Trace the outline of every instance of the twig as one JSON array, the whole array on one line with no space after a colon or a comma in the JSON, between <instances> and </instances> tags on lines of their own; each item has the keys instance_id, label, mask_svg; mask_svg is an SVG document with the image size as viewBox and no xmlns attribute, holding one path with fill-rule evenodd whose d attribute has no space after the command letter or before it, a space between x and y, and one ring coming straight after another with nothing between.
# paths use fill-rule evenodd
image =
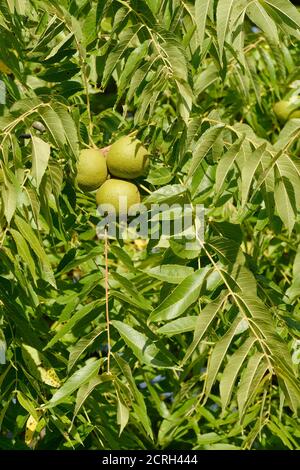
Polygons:
<instances>
[{"instance_id":1,"label":"twig","mask_svg":"<svg viewBox=\"0 0 300 470\"><path fill-rule=\"evenodd\" d=\"M110 374L110 356L111 352L110 341L110 329L109 308L109 290L108 277L109 273L108 266L108 240L107 227L105 227L105 250L104 248L105 256L105 295L106 315L107 337L108 348L107 357L107 373Z\"/></svg>"}]
</instances>

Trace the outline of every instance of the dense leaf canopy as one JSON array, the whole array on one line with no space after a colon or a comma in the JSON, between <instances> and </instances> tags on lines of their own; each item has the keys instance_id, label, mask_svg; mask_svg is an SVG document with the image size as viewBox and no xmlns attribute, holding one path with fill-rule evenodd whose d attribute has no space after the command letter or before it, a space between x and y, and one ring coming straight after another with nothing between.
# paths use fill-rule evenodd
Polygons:
<instances>
[{"instance_id":1,"label":"dense leaf canopy","mask_svg":"<svg viewBox=\"0 0 300 470\"><path fill-rule=\"evenodd\" d=\"M279 120L272 108L280 100L300 101L300 12L287 0L52 0L0 0L0 434L0 449L153 449L300 449L300 387L298 378L300 358L300 217L300 119ZM186 249L186 239L149 237L145 240L113 239L104 241L96 236L97 214L94 193L83 193L76 183L76 164L80 150L93 146L103 148L133 132L152 153L149 174L136 180L145 203L204 208L204 237L189 241L194 249ZM166 210L165 220L176 217Z\"/></svg>"}]
</instances>

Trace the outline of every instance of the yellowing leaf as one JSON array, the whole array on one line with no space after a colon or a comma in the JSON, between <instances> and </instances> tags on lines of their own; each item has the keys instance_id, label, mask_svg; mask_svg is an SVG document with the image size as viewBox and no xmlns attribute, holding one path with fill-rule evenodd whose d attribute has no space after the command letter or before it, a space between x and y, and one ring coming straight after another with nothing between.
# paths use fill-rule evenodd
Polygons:
<instances>
[{"instance_id":1,"label":"yellowing leaf","mask_svg":"<svg viewBox=\"0 0 300 470\"><path fill-rule=\"evenodd\" d=\"M47 369L40 366L38 367L41 376L41 380L46 384L50 386L55 388L59 388L60 386L60 382L54 369L53 368L49 368Z\"/></svg>"},{"instance_id":2,"label":"yellowing leaf","mask_svg":"<svg viewBox=\"0 0 300 470\"><path fill-rule=\"evenodd\" d=\"M36 378L46 384L52 387L59 388L60 384L59 378L46 357L36 349L26 344L22 344L22 353L24 361L26 364L30 373Z\"/></svg>"},{"instance_id":3,"label":"yellowing leaf","mask_svg":"<svg viewBox=\"0 0 300 470\"><path fill-rule=\"evenodd\" d=\"M25 443L28 447L33 448L35 447L36 443L36 439L34 439L34 435L38 424L38 420L37 420L31 415L30 415L26 423L25 438Z\"/></svg>"}]
</instances>

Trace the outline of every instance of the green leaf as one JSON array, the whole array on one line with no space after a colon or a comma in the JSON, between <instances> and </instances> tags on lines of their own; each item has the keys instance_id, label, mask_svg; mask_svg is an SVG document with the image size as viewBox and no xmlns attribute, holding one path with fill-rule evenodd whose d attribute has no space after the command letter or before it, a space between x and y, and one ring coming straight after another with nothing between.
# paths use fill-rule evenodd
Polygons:
<instances>
[{"instance_id":1,"label":"green leaf","mask_svg":"<svg viewBox=\"0 0 300 470\"><path fill-rule=\"evenodd\" d=\"M259 298L254 295L253 292L247 292L246 284L242 290L242 294L235 294L234 298L237 305L246 316L253 327L251 330L260 343L266 359L269 359L269 351L270 351L275 370L277 367L285 370L291 380L295 379L290 355L286 344L278 333L274 327L274 323L270 311Z\"/></svg>"},{"instance_id":2,"label":"green leaf","mask_svg":"<svg viewBox=\"0 0 300 470\"><path fill-rule=\"evenodd\" d=\"M133 403L133 408L136 415L138 419L141 423L148 435L153 441L153 435L151 427L151 422L147 410L145 403L144 397L138 389L134 380L131 369L127 362L126 362L117 354L112 353L112 354L125 378L136 402L137 403Z\"/></svg>"},{"instance_id":3,"label":"green leaf","mask_svg":"<svg viewBox=\"0 0 300 470\"><path fill-rule=\"evenodd\" d=\"M29 116L38 110L42 106L44 106L42 102L39 98L35 97L33 98L27 98L21 99L17 101L11 106L10 111L14 116L19 116L8 126L14 128L19 122L20 120L24 119L25 115ZM6 131L6 128L2 129Z\"/></svg>"},{"instance_id":4,"label":"green leaf","mask_svg":"<svg viewBox=\"0 0 300 470\"><path fill-rule=\"evenodd\" d=\"M193 259L199 257L201 252L202 246L198 239L196 237L190 238L182 236L182 238L174 237L168 239L170 247L175 255L182 259L186 260Z\"/></svg>"},{"instance_id":5,"label":"green leaf","mask_svg":"<svg viewBox=\"0 0 300 470\"><path fill-rule=\"evenodd\" d=\"M121 398L118 393L117 398L117 422L120 427L119 436L121 435L124 429L128 422L129 418L129 410L127 406L125 404L122 398Z\"/></svg>"},{"instance_id":6,"label":"green leaf","mask_svg":"<svg viewBox=\"0 0 300 470\"><path fill-rule=\"evenodd\" d=\"M289 434L288 431L285 426L284 426L278 420L278 425L277 425L271 421L267 423L267 427L269 428L273 436L278 436L284 444L284 445L288 447L289 450L293 450L293 448L294 448L290 439L293 441L293 440ZM295 441L295 444L297 445Z\"/></svg>"},{"instance_id":7,"label":"green leaf","mask_svg":"<svg viewBox=\"0 0 300 470\"><path fill-rule=\"evenodd\" d=\"M220 76L219 71L214 63L210 63L204 70L201 70L199 74L195 76L194 83L194 92L196 96L200 95L207 88L215 82L220 80Z\"/></svg>"},{"instance_id":8,"label":"green leaf","mask_svg":"<svg viewBox=\"0 0 300 470\"><path fill-rule=\"evenodd\" d=\"M84 384L90 381L93 377L97 375L100 367L101 360L96 361L92 358L87 361L85 366L84 366L78 370L70 377L67 380L58 391L54 394L50 400L45 406L45 408L52 408L56 406L72 395L72 393Z\"/></svg>"},{"instance_id":9,"label":"green leaf","mask_svg":"<svg viewBox=\"0 0 300 470\"><path fill-rule=\"evenodd\" d=\"M25 238L23 237L21 233L13 229L10 229L10 232L16 244L18 253L23 260L27 265L34 280L35 282L37 279L37 274L36 272L34 260L30 252L30 250L27 243Z\"/></svg>"},{"instance_id":10,"label":"green leaf","mask_svg":"<svg viewBox=\"0 0 300 470\"><path fill-rule=\"evenodd\" d=\"M163 325L162 327L158 328L157 333L162 335L171 336L190 331L194 331L197 321L198 317L196 316L187 316L189 317L184 317L176 319Z\"/></svg>"},{"instance_id":11,"label":"green leaf","mask_svg":"<svg viewBox=\"0 0 300 470\"><path fill-rule=\"evenodd\" d=\"M114 376L111 374L103 373L102 375L98 376L99 375L92 377L92 378L89 382L85 382L78 390L76 398L75 408L74 409L73 421L78 414L82 406L86 400L91 394L95 388L102 384L113 380Z\"/></svg>"},{"instance_id":12,"label":"green leaf","mask_svg":"<svg viewBox=\"0 0 300 470\"><path fill-rule=\"evenodd\" d=\"M221 339L219 339L215 346L209 359L207 370L205 385L205 393L207 397L210 393L212 387L216 379L216 378L229 347L235 335L239 334L239 331L241 324L244 320L238 316L233 322L233 323L229 329Z\"/></svg>"},{"instance_id":13,"label":"green leaf","mask_svg":"<svg viewBox=\"0 0 300 470\"><path fill-rule=\"evenodd\" d=\"M218 164L216 174L216 191L219 195L223 187L227 176L230 170L232 169L241 149L245 137L244 135L234 143L226 153L222 156L220 161Z\"/></svg>"},{"instance_id":14,"label":"green leaf","mask_svg":"<svg viewBox=\"0 0 300 470\"><path fill-rule=\"evenodd\" d=\"M217 10L216 14L217 20L217 36L219 47L219 53L221 62L222 62L223 50L226 34L229 28L228 28L232 11L235 1L236 0L219 0L217 6Z\"/></svg>"},{"instance_id":15,"label":"green leaf","mask_svg":"<svg viewBox=\"0 0 300 470\"><path fill-rule=\"evenodd\" d=\"M51 62L54 62L56 57L59 59L61 59L62 58L60 54L59 53L67 46L72 43L72 41L74 37L74 33L72 32L71 32L65 36L53 49L51 49L50 53L46 56L44 60L48 62L51 58Z\"/></svg>"},{"instance_id":16,"label":"green leaf","mask_svg":"<svg viewBox=\"0 0 300 470\"><path fill-rule=\"evenodd\" d=\"M203 270L199 270L194 273L186 277L171 293L150 315L148 322L154 322L173 319L181 315L194 303L198 300L201 287L205 274Z\"/></svg>"},{"instance_id":17,"label":"green leaf","mask_svg":"<svg viewBox=\"0 0 300 470\"><path fill-rule=\"evenodd\" d=\"M54 345L58 341L62 338L75 326L77 322L83 318L93 310L97 309L105 304L105 299L100 299L89 303L75 312L73 316L69 319L67 323L60 327L56 334L49 342L44 348L44 350L48 349ZM100 315L100 310L98 315Z\"/></svg>"},{"instance_id":18,"label":"green leaf","mask_svg":"<svg viewBox=\"0 0 300 470\"><path fill-rule=\"evenodd\" d=\"M77 159L79 151L79 142L77 129L74 121L71 115L65 107L61 105L55 104L53 108L59 118L64 131L65 137L70 149L71 149L75 160ZM63 143L63 140L60 141Z\"/></svg>"},{"instance_id":19,"label":"green leaf","mask_svg":"<svg viewBox=\"0 0 300 470\"><path fill-rule=\"evenodd\" d=\"M196 144L192 157L188 174L186 179L188 180L192 177L197 170L203 159L207 154L224 128L224 124L218 124L213 126L204 132Z\"/></svg>"},{"instance_id":20,"label":"green leaf","mask_svg":"<svg viewBox=\"0 0 300 470\"><path fill-rule=\"evenodd\" d=\"M9 225L15 213L17 206L17 198L18 190L15 184L11 184L8 180L5 185L5 187L1 188L1 194L3 199L4 207L4 214L8 223Z\"/></svg>"},{"instance_id":21,"label":"green leaf","mask_svg":"<svg viewBox=\"0 0 300 470\"><path fill-rule=\"evenodd\" d=\"M191 111L194 99L193 93L191 87L186 83L181 83L180 81L176 80L175 81L178 91L177 96L178 94L178 107L179 113L186 124L188 124Z\"/></svg>"},{"instance_id":22,"label":"green leaf","mask_svg":"<svg viewBox=\"0 0 300 470\"><path fill-rule=\"evenodd\" d=\"M197 28L198 44L199 42L200 49L202 49L205 35L205 27L208 13L211 1L212 0L196 0L195 3L195 20Z\"/></svg>"},{"instance_id":23,"label":"green leaf","mask_svg":"<svg viewBox=\"0 0 300 470\"><path fill-rule=\"evenodd\" d=\"M191 275L195 270L191 267L173 264L164 264L166 265L161 265L142 270L149 276L158 279L164 282L167 282L173 284L178 284L184 280L187 276Z\"/></svg>"},{"instance_id":24,"label":"green leaf","mask_svg":"<svg viewBox=\"0 0 300 470\"><path fill-rule=\"evenodd\" d=\"M256 297L252 294L248 295L246 289L242 296L236 294L235 300L241 311L249 318L249 322L252 326L251 331L256 337L260 344L265 360L269 363L271 362L278 377L282 377L283 381L283 391L290 400L291 405L294 410L298 409L300 402L297 398L300 392L299 385L294 372L290 354L286 344L276 331L272 318L269 311L260 299Z\"/></svg>"},{"instance_id":25,"label":"green leaf","mask_svg":"<svg viewBox=\"0 0 300 470\"><path fill-rule=\"evenodd\" d=\"M243 165L242 169L242 173L241 177L242 181L241 187L242 191L242 205L245 205L247 202L250 189L253 178L258 168L266 148L267 143L264 143L255 150L255 151L248 154L246 160Z\"/></svg>"},{"instance_id":26,"label":"green leaf","mask_svg":"<svg viewBox=\"0 0 300 470\"><path fill-rule=\"evenodd\" d=\"M70 251L66 253L61 261L57 267L57 274L63 274L81 265L90 260L102 255L103 253L103 246L96 246L86 253L79 257L75 249L71 249Z\"/></svg>"},{"instance_id":27,"label":"green leaf","mask_svg":"<svg viewBox=\"0 0 300 470\"><path fill-rule=\"evenodd\" d=\"M38 137L32 136L32 174L36 182L37 188L39 188L42 178L46 170L50 156L50 145Z\"/></svg>"},{"instance_id":28,"label":"green leaf","mask_svg":"<svg viewBox=\"0 0 300 470\"><path fill-rule=\"evenodd\" d=\"M161 188L155 191L150 195L146 197L143 201L144 204L152 204L157 203L155 204L166 203L170 203L173 201L178 201L178 196L180 196L186 193L186 188L180 184L175 184L171 185L168 185Z\"/></svg>"},{"instance_id":29,"label":"green leaf","mask_svg":"<svg viewBox=\"0 0 300 470\"><path fill-rule=\"evenodd\" d=\"M140 307L142 310L146 310L150 311L152 309L151 305L147 299L142 295L130 280L116 272L111 272L111 277L115 279L118 283L124 290L127 298L129 297L133 300L135 305Z\"/></svg>"},{"instance_id":30,"label":"green leaf","mask_svg":"<svg viewBox=\"0 0 300 470\"><path fill-rule=\"evenodd\" d=\"M180 42L172 38L172 39L168 37L166 41L162 45L163 50L168 59L169 64L171 67L173 72L174 78L179 79L175 81L178 82L183 83L187 81L188 77L188 71L186 58L185 51Z\"/></svg>"},{"instance_id":31,"label":"green leaf","mask_svg":"<svg viewBox=\"0 0 300 470\"><path fill-rule=\"evenodd\" d=\"M149 173L147 176L146 181L154 185L159 186L165 185L169 183L173 178L173 175L169 168L163 167L155 167L150 169Z\"/></svg>"},{"instance_id":32,"label":"green leaf","mask_svg":"<svg viewBox=\"0 0 300 470\"><path fill-rule=\"evenodd\" d=\"M292 184L288 179L284 178L280 178L275 185L274 195L276 207L278 214L282 220L288 230L290 235L295 225L297 213L296 207L295 196Z\"/></svg>"},{"instance_id":33,"label":"green leaf","mask_svg":"<svg viewBox=\"0 0 300 470\"><path fill-rule=\"evenodd\" d=\"M53 193L57 199L60 195L62 190L63 180L64 175L63 170L59 164L55 162L50 162L48 166L48 171Z\"/></svg>"},{"instance_id":34,"label":"green leaf","mask_svg":"<svg viewBox=\"0 0 300 470\"><path fill-rule=\"evenodd\" d=\"M18 390L17 393L17 397L18 401L23 408L37 421L39 420L39 417L37 412L33 404L23 393Z\"/></svg>"},{"instance_id":35,"label":"green leaf","mask_svg":"<svg viewBox=\"0 0 300 470\"><path fill-rule=\"evenodd\" d=\"M197 399L198 401L200 397L194 397L183 401L179 403L176 408L171 415L162 420L159 427L158 436L158 444L163 447L165 447L172 442L175 430L179 428L181 423L185 422L187 418L195 407Z\"/></svg>"},{"instance_id":36,"label":"green leaf","mask_svg":"<svg viewBox=\"0 0 300 470\"><path fill-rule=\"evenodd\" d=\"M128 91L127 94L127 99L128 101L132 100L135 95L137 89L142 83L145 79L148 73L151 69L151 62L150 64L146 63L144 66L140 67L134 72L130 82L130 86Z\"/></svg>"},{"instance_id":37,"label":"green leaf","mask_svg":"<svg viewBox=\"0 0 300 470\"><path fill-rule=\"evenodd\" d=\"M186 362L195 350L199 344L201 340L207 331L210 327L213 321L221 308L223 303L225 299L221 295L218 299L208 303L200 313L196 322L194 335L192 343L190 344L182 361L182 365L186 363Z\"/></svg>"},{"instance_id":38,"label":"green leaf","mask_svg":"<svg viewBox=\"0 0 300 470\"><path fill-rule=\"evenodd\" d=\"M281 130L277 139L277 140L273 146L276 151L283 150L290 145L291 145L294 140L299 137L300 123L300 119L289 119Z\"/></svg>"},{"instance_id":39,"label":"green leaf","mask_svg":"<svg viewBox=\"0 0 300 470\"><path fill-rule=\"evenodd\" d=\"M240 244L228 238L222 237L216 237L211 239L210 243L207 243L207 246L212 248L213 250L218 256L221 261L226 264L232 264L236 263L242 265L245 259L243 254L240 248Z\"/></svg>"},{"instance_id":40,"label":"green leaf","mask_svg":"<svg viewBox=\"0 0 300 470\"><path fill-rule=\"evenodd\" d=\"M133 263L131 258L125 250L116 245L111 245L110 250L112 254L128 268L131 270L134 269Z\"/></svg>"},{"instance_id":41,"label":"green leaf","mask_svg":"<svg viewBox=\"0 0 300 470\"><path fill-rule=\"evenodd\" d=\"M41 204L40 203L39 198L37 192L32 188L26 187L24 188L25 192L25 193L28 198L32 212L34 220L36 221L39 219L40 209Z\"/></svg>"},{"instance_id":42,"label":"green leaf","mask_svg":"<svg viewBox=\"0 0 300 470\"><path fill-rule=\"evenodd\" d=\"M268 36L271 41L277 45L279 44L279 39L277 30L276 25L263 7L259 2L255 1L256 2L249 2L247 9L247 15L250 19L253 22Z\"/></svg>"},{"instance_id":43,"label":"green leaf","mask_svg":"<svg viewBox=\"0 0 300 470\"><path fill-rule=\"evenodd\" d=\"M248 355L251 349L255 342L255 337L249 337L232 355L229 359L227 364L222 374L220 381L220 395L223 411L226 408L230 400L234 385L236 381L239 372L242 366L245 362Z\"/></svg>"},{"instance_id":44,"label":"green leaf","mask_svg":"<svg viewBox=\"0 0 300 470\"><path fill-rule=\"evenodd\" d=\"M294 260L293 267L293 278L291 286L287 289L286 294L286 296L290 298L292 302L299 295L300 297L300 246L298 246L297 252Z\"/></svg>"},{"instance_id":45,"label":"green leaf","mask_svg":"<svg viewBox=\"0 0 300 470\"><path fill-rule=\"evenodd\" d=\"M256 352L250 359L246 368L242 376L241 381L239 385L237 395L237 399L240 416L242 416L244 412L246 403L250 400L253 395L257 390L263 377L268 370L268 366L264 359L264 355L260 352Z\"/></svg>"},{"instance_id":46,"label":"green leaf","mask_svg":"<svg viewBox=\"0 0 300 470\"><path fill-rule=\"evenodd\" d=\"M16 300L11 298L4 287L4 278L0 278L1 279L0 286L0 297L2 304L2 310L5 316L16 325L18 333L22 339L27 342L32 344L37 347L41 347L41 342L29 322L25 316L24 311Z\"/></svg>"},{"instance_id":47,"label":"green leaf","mask_svg":"<svg viewBox=\"0 0 300 470\"><path fill-rule=\"evenodd\" d=\"M159 95L163 90L165 86L165 79L163 73L160 74L156 74L153 79L147 84L143 90L139 99L139 106L135 114L134 119L134 124L137 125L143 121L149 107L149 115L153 114L152 113Z\"/></svg>"},{"instance_id":48,"label":"green leaf","mask_svg":"<svg viewBox=\"0 0 300 470\"><path fill-rule=\"evenodd\" d=\"M40 260L42 266L44 277L52 286L56 288L56 285L54 276L51 265L46 254L44 249L40 243L34 232L32 228L25 220L16 215L14 220L17 227L20 232L23 236L29 243L31 247L34 251Z\"/></svg>"},{"instance_id":49,"label":"green leaf","mask_svg":"<svg viewBox=\"0 0 300 470\"><path fill-rule=\"evenodd\" d=\"M92 5L94 6L91 6L90 10L86 17L82 26L82 33L84 40L84 44L85 48L87 46L94 41L97 37L98 24L97 17L97 12L96 5Z\"/></svg>"},{"instance_id":50,"label":"green leaf","mask_svg":"<svg viewBox=\"0 0 300 470\"><path fill-rule=\"evenodd\" d=\"M43 32L39 38L39 39L33 50L43 50L43 48L49 44L52 39L58 35L64 28L64 23L58 18L54 15L50 20L46 28Z\"/></svg>"},{"instance_id":51,"label":"green leaf","mask_svg":"<svg viewBox=\"0 0 300 470\"><path fill-rule=\"evenodd\" d=\"M104 88L107 84L109 79L116 66L123 56L126 51L130 46L131 41L136 34L135 28L127 30L124 34L123 39L117 43L113 50L110 52L106 61L105 66L103 73L102 84Z\"/></svg>"},{"instance_id":52,"label":"green leaf","mask_svg":"<svg viewBox=\"0 0 300 470\"><path fill-rule=\"evenodd\" d=\"M285 23L293 28L300 29L300 14L296 7L289 1L283 0L264 0L265 4L269 5L280 17Z\"/></svg>"},{"instance_id":53,"label":"green leaf","mask_svg":"<svg viewBox=\"0 0 300 470\"><path fill-rule=\"evenodd\" d=\"M128 86L133 74L137 69L139 65L144 58L147 54L149 43L147 40L133 50L130 54L123 69L119 80L118 89L118 98L121 98L125 90Z\"/></svg>"},{"instance_id":54,"label":"green leaf","mask_svg":"<svg viewBox=\"0 0 300 470\"><path fill-rule=\"evenodd\" d=\"M68 373L72 369L82 354L91 346L101 333L105 331L105 324L102 324L102 325L80 339L75 345L71 347L68 364Z\"/></svg>"},{"instance_id":55,"label":"green leaf","mask_svg":"<svg viewBox=\"0 0 300 470\"><path fill-rule=\"evenodd\" d=\"M46 106L40 109L40 115L53 139L54 143L57 147L63 147L66 143L66 139L64 129L62 125L61 121L57 113L49 106Z\"/></svg>"},{"instance_id":56,"label":"green leaf","mask_svg":"<svg viewBox=\"0 0 300 470\"><path fill-rule=\"evenodd\" d=\"M23 394L19 389L17 392L17 397L18 401L23 408L37 421L39 420L39 417L37 412L34 406L32 401L30 401L28 397Z\"/></svg>"},{"instance_id":57,"label":"green leaf","mask_svg":"<svg viewBox=\"0 0 300 470\"><path fill-rule=\"evenodd\" d=\"M110 289L110 295L115 298L119 300L122 306L124 302L135 307L135 308L139 310L143 310L149 312L149 305L145 305L141 304L141 302L133 296L124 292L121 292L114 289Z\"/></svg>"},{"instance_id":58,"label":"green leaf","mask_svg":"<svg viewBox=\"0 0 300 470\"><path fill-rule=\"evenodd\" d=\"M133 352L140 362L150 365L154 367L168 368L172 368L174 366L174 362L167 352L156 346L155 342L142 333L141 333L130 326L120 321L116 320L112 320L112 324L118 331L127 345Z\"/></svg>"},{"instance_id":59,"label":"green leaf","mask_svg":"<svg viewBox=\"0 0 300 470\"><path fill-rule=\"evenodd\" d=\"M291 381L284 371L277 370L277 372L279 379L280 387L283 391L284 392L286 401L288 405L296 414L297 415L299 415L300 407L300 394L299 383L297 380L296 385L292 379Z\"/></svg>"},{"instance_id":60,"label":"green leaf","mask_svg":"<svg viewBox=\"0 0 300 470\"><path fill-rule=\"evenodd\" d=\"M276 179L279 177L285 182L288 188L290 188L291 198L291 202L297 206L297 202L300 197L300 165L298 160L287 154L283 154L276 160L275 165L275 173Z\"/></svg>"}]
</instances>

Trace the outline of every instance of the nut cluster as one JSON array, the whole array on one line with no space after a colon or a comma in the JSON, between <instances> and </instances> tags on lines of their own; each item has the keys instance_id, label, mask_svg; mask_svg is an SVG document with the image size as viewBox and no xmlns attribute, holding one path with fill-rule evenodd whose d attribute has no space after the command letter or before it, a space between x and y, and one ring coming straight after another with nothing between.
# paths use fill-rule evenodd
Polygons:
<instances>
[{"instance_id":1,"label":"nut cluster","mask_svg":"<svg viewBox=\"0 0 300 470\"><path fill-rule=\"evenodd\" d=\"M97 190L96 195L96 199L97 205L104 204L110 204L114 207L117 214L120 214L120 200L127 202L127 212L132 205L140 202L140 194L138 188L135 184L127 180L132 180L145 175L149 164L149 155L147 150L138 139L132 136L123 136L111 145L107 153L102 149L85 149L80 152L77 168L77 184L84 192Z\"/></svg>"}]
</instances>

